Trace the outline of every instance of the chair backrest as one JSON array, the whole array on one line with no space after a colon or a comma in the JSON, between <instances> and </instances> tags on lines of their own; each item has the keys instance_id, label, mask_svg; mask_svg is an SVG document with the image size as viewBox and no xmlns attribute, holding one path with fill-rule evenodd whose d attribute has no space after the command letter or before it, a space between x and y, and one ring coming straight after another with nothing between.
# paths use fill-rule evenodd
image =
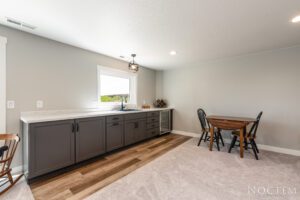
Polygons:
<instances>
[{"instance_id":1,"label":"chair backrest","mask_svg":"<svg viewBox=\"0 0 300 200\"><path fill-rule=\"evenodd\" d=\"M256 133L258 128L261 117L263 113L262 110L258 115L255 122L254 123L251 128L248 134L248 137L250 137L250 136L254 138L256 137Z\"/></svg>"},{"instance_id":2,"label":"chair backrest","mask_svg":"<svg viewBox=\"0 0 300 200\"><path fill-rule=\"evenodd\" d=\"M8 170L10 170L10 166L16 150L19 142L20 141L20 137L18 135L14 134L0 134L0 142L1 147L3 145L8 147L8 148L3 154L0 158L0 175L4 173Z\"/></svg>"},{"instance_id":3,"label":"chair backrest","mask_svg":"<svg viewBox=\"0 0 300 200\"><path fill-rule=\"evenodd\" d=\"M198 117L201 125L202 131L205 131L207 127L208 128L209 128L209 124L207 123L206 114L204 110L200 108L197 110Z\"/></svg>"}]
</instances>

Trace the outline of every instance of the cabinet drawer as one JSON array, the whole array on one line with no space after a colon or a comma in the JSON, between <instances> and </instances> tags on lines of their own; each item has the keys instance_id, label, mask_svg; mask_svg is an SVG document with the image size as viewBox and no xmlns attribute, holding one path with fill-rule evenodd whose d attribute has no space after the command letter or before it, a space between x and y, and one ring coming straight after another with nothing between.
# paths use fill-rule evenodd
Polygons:
<instances>
[{"instance_id":1,"label":"cabinet drawer","mask_svg":"<svg viewBox=\"0 0 300 200\"><path fill-rule=\"evenodd\" d=\"M147 121L147 123L159 122L159 117L153 117L149 118L148 116Z\"/></svg>"},{"instance_id":2,"label":"cabinet drawer","mask_svg":"<svg viewBox=\"0 0 300 200\"><path fill-rule=\"evenodd\" d=\"M149 138L159 135L160 130L158 129L160 128L155 128L147 130L147 137Z\"/></svg>"},{"instance_id":3,"label":"cabinet drawer","mask_svg":"<svg viewBox=\"0 0 300 200\"><path fill-rule=\"evenodd\" d=\"M136 119L146 118L147 114L145 113L133 113L131 114L126 114L125 116L125 120L129 120Z\"/></svg>"},{"instance_id":4,"label":"cabinet drawer","mask_svg":"<svg viewBox=\"0 0 300 200\"><path fill-rule=\"evenodd\" d=\"M148 123L147 125L147 129L150 129L159 127L159 122L155 122L153 123Z\"/></svg>"},{"instance_id":5,"label":"cabinet drawer","mask_svg":"<svg viewBox=\"0 0 300 200\"><path fill-rule=\"evenodd\" d=\"M106 127L112 127L119 126L123 126L123 121L117 121L115 122L107 123Z\"/></svg>"},{"instance_id":6,"label":"cabinet drawer","mask_svg":"<svg viewBox=\"0 0 300 200\"><path fill-rule=\"evenodd\" d=\"M155 111L153 112L147 112L147 117L159 117L159 111Z\"/></svg>"},{"instance_id":7,"label":"cabinet drawer","mask_svg":"<svg viewBox=\"0 0 300 200\"><path fill-rule=\"evenodd\" d=\"M116 122L123 121L124 118L123 115L113 115L115 116L110 116L106 117L106 121L107 123Z\"/></svg>"}]
</instances>

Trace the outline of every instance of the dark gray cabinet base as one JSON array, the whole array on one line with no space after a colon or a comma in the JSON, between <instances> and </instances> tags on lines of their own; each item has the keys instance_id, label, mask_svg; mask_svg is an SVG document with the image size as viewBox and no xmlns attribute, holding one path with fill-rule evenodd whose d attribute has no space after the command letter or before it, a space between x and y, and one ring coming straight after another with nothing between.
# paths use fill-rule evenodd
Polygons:
<instances>
[{"instance_id":1,"label":"dark gray cabinet base","mask_svg":"<svg viewBox=\"0 0 300 200\"><path fill-rule=\"evenodd\" d=\"M107 152L117 149L118 149L124 146L124 126L123 122L114 122L112 123L107 123L106 128L106 137L107 141L106 144L106 148Z\"/></svg>"},{"instance_id":2,"label":"dark gray cabinet base","mask_svg":"<svg viewBox=\"0 0 300 200\"><path fill-rule=\"evenodd\" d=\"M75 136L76 142L76 162L79 162L96 156L105 153L105 117L100 117L98 118L91 118L75 120L76 129L75 133L76 137Z\"/></svg>"},{"instance_id":3,"label":"dark gray cabinet base","mask_svg":"<svg viewBox=\"0 0 300 200\"><path fill-rule=\"evenodd\" d=\"M136 143L159 135L159 112L151 112L147 113L130 113L121 115L102 117L95 117L71 120L65 120L49 122L33 123L29 124L23 123L23 165L26 179L29 181L37 177L54 171L86 160L126 146L131 145Z\"/></svg>"},{"instance_id":4,"label":"dark gray cabinet base","mask_svg":"<svg viewBox=\"0 0 300 200\"><path fill-rule=\"evenodd\" d=\"M29 148L25 152L28 154L24 155L24 163L26 165L25 170L25 175L28 175L28 178L32 178L67 166L71 165L75 163L75 154L74 150L75 146L75 136L72 130L73 124L73 120L68 120L62 121L30 124L29 127L24 127L29 130L26 140L24 148Z\"/></svg>"}]
</instances>

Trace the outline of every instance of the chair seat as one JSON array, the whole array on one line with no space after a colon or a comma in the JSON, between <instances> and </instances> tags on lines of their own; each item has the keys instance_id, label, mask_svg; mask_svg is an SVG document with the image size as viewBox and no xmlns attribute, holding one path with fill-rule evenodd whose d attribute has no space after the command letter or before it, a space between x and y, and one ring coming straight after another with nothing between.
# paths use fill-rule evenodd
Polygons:
<instances>
[{"instance_id":1,"label":"chair seat","mask_svg":"<svg viewBox=\"0 0 300 200\"><path fill-rule=\"evenodd\" d=\"M240 131L232 131L232 134L239 137L240 135ZM253 135L247 136L250 134L248 132L246 133L247 139L255 139L255 137L251 136Z\"/></svg>"}]
</instances>

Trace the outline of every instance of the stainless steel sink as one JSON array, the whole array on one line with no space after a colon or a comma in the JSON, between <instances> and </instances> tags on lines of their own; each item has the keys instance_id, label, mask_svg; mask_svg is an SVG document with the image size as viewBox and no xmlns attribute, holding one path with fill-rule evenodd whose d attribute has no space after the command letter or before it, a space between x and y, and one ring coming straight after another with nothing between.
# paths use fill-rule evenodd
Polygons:
<instances>
[{"instance_id":1,"label":"stainless steel sink","mask_svg":"<svg viewBox=\"0 0 300 200\"><path fill-rule=\"evenodd\" d=\"M125 112L136 111L140 111L140 109L122 109L124 110L119 110Z\"/></svg>"}]
</instances>

